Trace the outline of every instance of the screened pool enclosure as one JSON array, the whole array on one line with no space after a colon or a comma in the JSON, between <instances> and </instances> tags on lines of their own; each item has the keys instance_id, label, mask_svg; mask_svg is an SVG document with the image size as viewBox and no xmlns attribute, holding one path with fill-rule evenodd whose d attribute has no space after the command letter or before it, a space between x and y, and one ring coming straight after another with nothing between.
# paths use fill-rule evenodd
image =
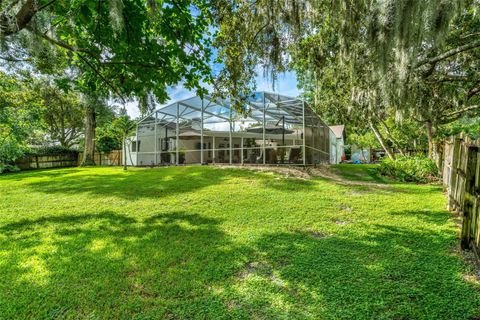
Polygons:
<instances>
[{"instance_id":1,"label":"screened pool enclosure","mask_svg":"<svg viewBox=\"0 0 480 320\"><path fill-rule=\"evenodd\" d=\"M303 100L266 92L254 92L243 106L243 113L234 110L228 100L215 100L209 96L202 98L196 96L169 104L158 109L138 122L136 135L128 145L127 163L131 165L145 166L215 163L228 164L272 164L309 165L329 162L329 145L330 129Z\"/></svg>"}]
</instances>

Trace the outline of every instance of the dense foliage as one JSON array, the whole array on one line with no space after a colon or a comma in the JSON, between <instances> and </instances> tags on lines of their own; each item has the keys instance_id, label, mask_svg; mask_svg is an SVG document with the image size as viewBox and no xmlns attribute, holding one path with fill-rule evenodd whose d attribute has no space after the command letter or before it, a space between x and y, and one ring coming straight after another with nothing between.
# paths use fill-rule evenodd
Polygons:
<instances>
[{"instance_id":1,"label":"dense foliage","mask_svg":"<svg viewBox=\"0 0 480 320\"><path fill-rule=\"evenodd\" d=\"M72 148L67 147L59 145L55 145L57 146L45 146L33 148L30 148L28 152L26 154L30 156L38 156L51 155L72 154L78 154L78 149Z\"/></svg>"},{"instance_id":2,"label":"dense foliage","mask_svg":"<svg viewBox=\"0 0 480 320\"><path fill-rule=\"evenodd\" d=\"M84 105L80 97L79 93L71 90L64 90L52 81L45 79L36 79L33 86L42 104L42 118L44 128L48 136L46 137L48 140L58 142L64 147L68 148L79 143L83 135L84 129L83 115Z\"/></svg>"},{"instance_id":3,"label":"dense foliage","mask_svg":"<svg viewBox=\"0 0 480 320\"><path fill-rule=\"evenodd\" d=\"M96 149L101 152L109 152L113 150L117 150L121 149L126 150L128 149L124 146L129 138L135 131L136 126L136 122L127 115L123 114L115 118L112 122L105 125L97 129ZM126 161L127 153L124 153L124 169L127 170Z\"/></svg>"},{"instance_id":4,"label":"dense foliage","mask_svg":"<svg viewBox=\"0 0 480 320\"><path fill-rule=\"evenodd\" d=\"M478 115L480 108L479 98L480 42L477 36L480 29L479 2L475 0L457 1L428 0L424 1L395 0L355 1L304 0L294 1L258 0L254 2L223 0L218 2L217 22L220 26L216 44L219 48L219 55L226 64L220 75L221 83L226 87L224 91L236 93L249 91L258 65L264 66L274 79L277 73L286 70L295 70L305 95L316 107L320 114L331 123L345 123L361 133L367 128L371 130L390 158L394 159L395 151L405 149L405 139L394 135L393 129L405 121L417 131L422 130L422 140L415 143L428 142L429 156L437 159L436 140L440 139L442 127L461 118Z\"/></svg>"},{"instance_id":5,"label":"dense foliage","mask_svg":"<svg viewBox=\"0 0 480 320\"><path fill-rule=\"evenodd\" d=\"M166 99L166 86L175 84L183 80L186 87L193 88L200 88L200 81L208 78L210 50L208 28L211 18L206 0L173 1L169 0L119 0L97 1L84 0L74 1L25 0L21 1L8 0L0 2L0 35L3 45L3 58L9 61L27 60L44 73L69 69L70 73L65 73L66 85L74 85L86 93L94 89L95 93L112 94L118 98L127 98L133 96L142 96L152 93L161 101Z\"/></svg>"},{"instance_id":6,"label":"dense foliage","mask_svg":"<svg viewBox=\"0 0 480 320\"><path fill-rule=\"evenodd\" d=\"M20 171L20 169L15 165L8 164L4 164L0 163L0 174L7 173L12 173Z\"/></svg>"},{"instance_id":7,"label":"dense foliage","mask_svg":"<svg viewBox=\"0 0 480 320\"><path fill-rule=\"evenodd\" d=\"M427 157L420 155L415 156L400 156L393 160L388 158L382 159L378 168L380 174L390 177L403 182L427 182L435 180L438 176L439 173L435 161Z\"/></svg>"},{"instance_id":8,"label":"dense foliage","mask_svg":"<svg viewBox=\"0 0 480 320\"><path fill-rule=\"evenodd\" d=\"M114 126L111 124L96 128L96 139L95 146L97 151L107 153L113 150L117 150L122 149L122 143L121 136Z\"/></svg>"},{"instance_id":9,"label":"dense foliage","mask_svg":"<svg viewBox=\"0 0 480 320\"><path fill-rule=\"evenodd\" d=\"M210 83L211 36L210 31L212 19L208 0L112 0L102 1L80 0L76 1L58 0L0 0L0 59L9 63L9 67L53 75L63 89L75 89L83 94L84 118L84 163L93 164L97 105L103 104L108 99L118 99L122 104L137 98L143 113L147 112L156 101L162 102L167 99L167 87L182 82L184 87L197 90L201 94L206 93L201 83Z\"/></svg>"},{"instance_id":10,"label":"dense foliage","mask_svg":"<svg viewBox=\"0 0 480 320\"><path fill-rule=\"evenodd\" d=\"M24 154L29 149L28 144L35 135L35 130L40 126L41 120L41 112L42 108L34 92L27 87L24 82L8 75L0 71L0 164L4 165L10 164L17 158Z\"/></svg>"}]
</instances>

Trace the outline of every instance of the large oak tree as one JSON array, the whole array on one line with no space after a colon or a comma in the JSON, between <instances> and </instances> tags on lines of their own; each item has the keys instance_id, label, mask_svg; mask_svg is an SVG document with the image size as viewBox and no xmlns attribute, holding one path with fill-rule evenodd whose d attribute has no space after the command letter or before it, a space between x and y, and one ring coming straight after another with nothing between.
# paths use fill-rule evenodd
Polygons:
<instances>
[{"instance_id":1,"label":"large oak tree","mask_svg":"<svg viewBox=\"0 0 480 320\"><path fill-rule=\"evenodd\" d=\"M70 76L72 86L88 97L88 102L110 97L125 101L134 97L155 96L157 100L164 101L167 97L166 87L182 81L187 88L196 89L202 93L201 82L210 82L209 58L211 54L209 46L210 42L209 28L211 19L207 0L53 0L0 0L0 40L2 44L0 59L6 62L25 65L30 64L36 67L36 72L49 72L63 70ZM93 163L95 119L95 104L90 104L85 108L85 163Z\"/></svg>"},{"instance_id":2,"label":"large oak tree","mask_svg":"<svg viewBox=\"0 0 480 320\"><path fill-rule=\"evenodd\" d=\"M351 0L341 1L319 0L259 0L255 1L217 0L216 5L216 20L219 26L219 33L216 42L220 58L224 61L224 67L219 77L222 87L222 93L235 95L250 91L257 65L264 66L274 79L276 73L288 70L296 71L306 95L316 106L320 112L330 118L335 117L349 124L368 124L389 156L395 157L390 147L396 143L385 125L387 119L393 117L399 120L403 118L414 119L428 131L430 154L433 158L435 153L433 140L437 126L478 111L480 46L478 36L480 29L478 13L480 6L478 0L453 1L433 0L418 1L410 0Z\"/></svg>"}]
</instances>

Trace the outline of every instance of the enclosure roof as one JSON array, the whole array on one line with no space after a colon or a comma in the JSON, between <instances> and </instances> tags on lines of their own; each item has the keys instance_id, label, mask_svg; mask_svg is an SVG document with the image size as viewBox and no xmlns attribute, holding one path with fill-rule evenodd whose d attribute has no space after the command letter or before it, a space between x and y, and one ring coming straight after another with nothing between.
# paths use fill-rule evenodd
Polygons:
<instances>
[{"instance_id":1,"label":"enclosure roof","mask_svg":"<svg viewBox=\"0 0 480 320\"><path fill-rule=\"evenodd\" d=\"M139 123L147 123L154 122L157 117L157 122L171 122L176 121L177 117L183 122L192 122L201 121L203 108L203 119L204 123L218 123L227 121L248 120L261 123L264 122L274 122L285 121L286 124L303 126L303 106L305 103L305 125L325 125L319 117L306 102L298 98L289 97L281 94L266 92L254 92L248 96L240 110L235 110L232 106L232 101L228 99L216 99L209 95L203 97L195 96L181 100L162 106L146 117L139 121Z\"/></svg>"}]
</instances>

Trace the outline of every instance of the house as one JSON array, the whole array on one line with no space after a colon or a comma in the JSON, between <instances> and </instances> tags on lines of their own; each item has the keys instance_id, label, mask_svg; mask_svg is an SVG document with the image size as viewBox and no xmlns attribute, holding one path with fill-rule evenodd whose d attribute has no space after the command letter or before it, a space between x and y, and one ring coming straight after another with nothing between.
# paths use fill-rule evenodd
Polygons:
<instances>
[{"instance_id":1,"label":"house","mask_svg":"<svg viewBox=\"0 0 480 320\"><path fill-rule=\"evenodd\" d=\"M332 131L313 110L308 103L300 99L269 92L254 92L242 101L241 112L233 107L232 101L228 100L215 99L208 95L203 97L196 96L163 106L138 122L136 135L127 140L127 165L145 166L218 163L239 164L311 165L330 162L331 140Z\"/></svg>"},{"instance_id":2,"label":"house","mask_svg":"<svg viewBox=\"0 0 480 320\"><path fill-rule=\"evenodd\" d=\"M330 150L330 163L335 164L341 163L344 158L345 154L345 141L346 137L345 130L345 125L334 125L329 127L331 131Z\"/></svg>"}]
</instances>

